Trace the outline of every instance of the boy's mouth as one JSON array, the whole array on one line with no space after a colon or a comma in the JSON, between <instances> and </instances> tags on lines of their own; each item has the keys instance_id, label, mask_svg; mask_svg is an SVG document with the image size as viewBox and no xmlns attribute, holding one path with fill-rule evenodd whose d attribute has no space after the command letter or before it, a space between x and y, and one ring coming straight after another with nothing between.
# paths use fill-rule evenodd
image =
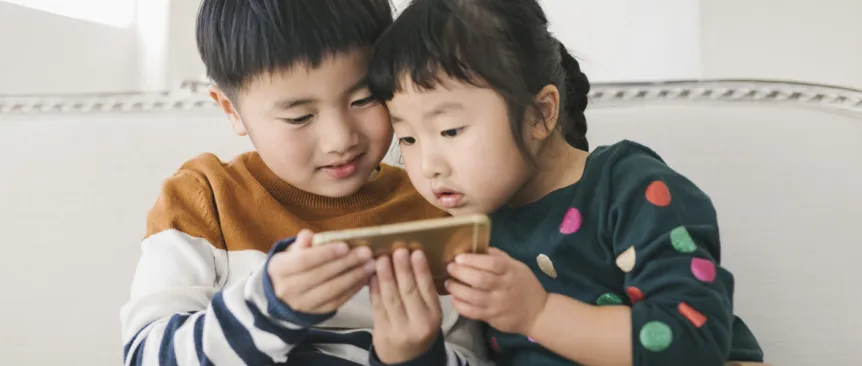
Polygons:
<instances>
[{"instance_id":1,"label":"boy's mouth","mask_svg":"<svg viewBox=\"0 0 862 366\"><path fill-rule=\"evenodd\" d=\"M442 207L445 209L453 209L463 207L465 203L464 200L464 194L445 187L442 187L433 189L433 193Z\"/></svg>"},{"instance_id":2,"label":"boy's mouth","mask_svg":"<svg viewBox=\"0 0 862 366\"><path fill-rule=\"evenodd\" d=\"M348 160L344 160L320 167L319 169L329 174L336 179L343 179L349 177L355 173L357 169L358 162L365 153L354 156Z\"/></svg>"}]
</instances>

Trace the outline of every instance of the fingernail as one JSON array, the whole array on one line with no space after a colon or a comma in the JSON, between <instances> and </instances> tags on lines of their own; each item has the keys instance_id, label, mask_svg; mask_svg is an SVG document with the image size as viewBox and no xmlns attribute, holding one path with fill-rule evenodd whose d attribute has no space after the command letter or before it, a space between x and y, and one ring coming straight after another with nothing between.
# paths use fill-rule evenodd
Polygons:
<instances>
[{"instance_id":1,"label":"fingernail","mask_svg":"<svg viewBox=\"0 0 862 366\"><path fill-rule=\"evenodd\" d=\"M454 271L455 264L449 263L451 264L447 265L447 271L451 273L453 271Z\"/></svg>"},{"instance_id":2,"label":"fingernail","mask_svg":"<svg viewBox=\"0 0 862 366\"><path fill-rule=\"evenodd\" d=\"M375 261L369 261L365 264L364 269L364 271L368 274L372 274L374 273L376 269L376 265Z\"/></svg>"},{"instance_id":3,"label":"fingernail","mask_svg":"<svg viewBox=\"0 0 862 366\"><path fill-rule=\"evenodd\" d=\"M370 259L372 256L372 252L370 248L366 247L361 247L357 249L357 253L356 254L359 259L362 260Z\"/></svg>"},{"instance_id":4,"label":"fingernail","mask_svg":"<svg viewBox=\"0 0 862 366\"><path fill-rule=\"evenodd\" d=\"M347 244L341 243L337 244L333 244L335 245L334 249L335 253L339 256L345 255L349 250L349 248Z\"/></svg>"},{"instance_id":5,"label":"fingernail","mask_svg":"<svg viewBox=\"0 0 862 366\"><path fill-rule=\"evenodd\" d=\"M459 264L463 264L462 263L464 259L463 255L459 255L455 257L455 262Z\"/></svg>"},{"instance_id":6,"label":"fingernail","mask_svg":"<svg viewBox=\"0 0 862 366\"><path fill-rule=\"evenodd\" d=\"M424 260L425 258L424 252L421 250L417 250L414 255L416 256L415 259L420 260Z\"/></svg>"}]
</instances>

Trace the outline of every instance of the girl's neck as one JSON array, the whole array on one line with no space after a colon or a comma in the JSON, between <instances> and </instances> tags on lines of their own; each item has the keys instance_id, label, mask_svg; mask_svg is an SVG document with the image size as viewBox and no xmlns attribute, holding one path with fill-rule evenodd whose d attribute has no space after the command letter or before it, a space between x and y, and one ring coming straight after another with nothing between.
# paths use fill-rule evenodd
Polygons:
<instances>
[{"instance_id":1,"label":"girl's neck","mask_svg":"<svg viewBox=\"0 0 862 366\"><path fill-rule=\"evenodd\" d=\"M589 153L575 148L570 145L558 134L554 134L537 156L537 165L531 176L510 201L509 205L515 207L526 205L536 201L548 194L561 188L569 186L579 181L583 174Z\"/></svg>"}]
</instances>

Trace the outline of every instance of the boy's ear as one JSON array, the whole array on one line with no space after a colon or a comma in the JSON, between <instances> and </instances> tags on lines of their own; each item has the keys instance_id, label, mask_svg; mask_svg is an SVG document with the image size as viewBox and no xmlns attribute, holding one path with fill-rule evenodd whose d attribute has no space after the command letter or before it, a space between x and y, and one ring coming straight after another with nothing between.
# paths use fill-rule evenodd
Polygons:
<instances>
[{"instance_id":1,"label":"boy's ear","mask_svg":"<svg viewBox=\"0 0 862 366\"><path fill-rule=\"evenodd\" d=\"M541 141L549 137L555 129L558 123L560 104L560 97L559 90L553 85L549 84L539 91L535 98L536 105L540 114L535 120L531 127L531 134L533 139Z\"/></svg>"},{"instance_id":2,"label":"boy's ear","mask_svg":"<svg viewBox=\"0 0 862 366\"><path fill-rule=\"evenodd\" d=\"M222 110L230 121L233 129L236 134L240 136L244 136L248 134L245 126L237 109L233 103L219 87L215 85L210 85L209 92L210 96Z\"/></svg>"}]
</instances>

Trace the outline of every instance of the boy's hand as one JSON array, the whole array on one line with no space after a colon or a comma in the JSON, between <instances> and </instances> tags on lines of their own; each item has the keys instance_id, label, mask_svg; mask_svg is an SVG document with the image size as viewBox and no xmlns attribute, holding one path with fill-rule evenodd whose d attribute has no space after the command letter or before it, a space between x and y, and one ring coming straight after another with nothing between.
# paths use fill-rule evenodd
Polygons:
<instances>
[{"instance_id":1,"label":"boy's hand","mask_svg":"<svg viewBox=\"0 0 862 366\"><path fill-rule=\"evenodd\" d=\"M346 243L340 242L310 248L312 234L311 230L302 230L297 236L296 241L285 251L272 256L267 271L272 281L274 291L277 297L295 311L311 314L323 314L332 312L339 308L365 286L374 270L374 263L370 249L366 247L362 247L350 250Z\"/></svg>"},{"instance_id":2,"label":"boy's hand","mask_svg":"<svg viewBox=\"0 0 862 366\"><path fill-rule=\"evenodd\" d=\"M442 321L442 313L438 296L425 255L420 251L409 252L405 249L398 249L393 253L391 261L386 255L377 260L376 276L371 280L370 293L374 319L373 343L378 359L385 364L400 363L414 359L426 352L438 338Z\"/></svg>"},{"instance_id":3,"label":"boy's hand","mask_svg":"<svg viewBox=\"0 0 862 366\"><path fill-rule=\"evenodd\" d=\"M453 307L462 315L468 318L485 322L503 332L521 334L527 334L531 329L537 317L543 310L547 301L548 294L534 274L525 264L512 258L505 253L495 248L490 248L488 254L463 254L456 257L456 262L449 265L448 272L456 281L447 281L446 286L453 300Z\"/></svg>"}]
</instances>

